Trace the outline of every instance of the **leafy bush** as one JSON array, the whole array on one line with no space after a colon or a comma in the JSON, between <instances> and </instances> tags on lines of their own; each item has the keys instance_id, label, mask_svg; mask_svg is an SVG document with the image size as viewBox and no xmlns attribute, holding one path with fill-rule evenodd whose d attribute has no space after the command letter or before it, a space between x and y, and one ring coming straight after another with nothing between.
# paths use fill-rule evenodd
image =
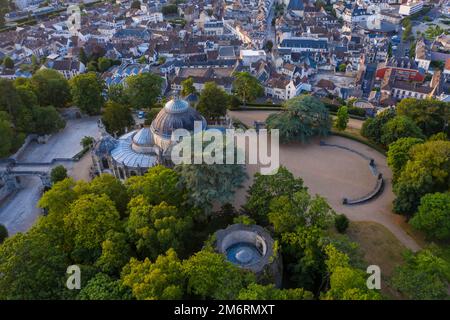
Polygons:
<instances>
[{"instance_id":1,"label":"leafy bush","mask_svg":"<svg viewBox=\"0 0 450 320\"><path fill-rule=\"evenodd\" d=\"M0 245L8 236L8 232L6 228L3 224L0 224Z\"/></svg>"},{"instance_id":2,"label":"leafy bush","mask_svg":"<svg viewBox=\"0 0 450 320\"><path fill-rule=\"evenodd\" d=\"M335 226L338 232L340 233L344 233L347 229L349 225L349 220L344 214L340 214L336 216L334 222L335 222Z\"/></svg>"},{"instance_id":3,"label":"leafy bush","mask_svg":"<svg viewBox=\"0 0 450 320\"><path fill-rule=\"evenodd\" d=\"M53 184L60 181L65 180L63 179L67 178L67 171L65 167L61 165L57 165L59 166L54 167L51 171L50 177Z\"/></svg>"}]
</instances>

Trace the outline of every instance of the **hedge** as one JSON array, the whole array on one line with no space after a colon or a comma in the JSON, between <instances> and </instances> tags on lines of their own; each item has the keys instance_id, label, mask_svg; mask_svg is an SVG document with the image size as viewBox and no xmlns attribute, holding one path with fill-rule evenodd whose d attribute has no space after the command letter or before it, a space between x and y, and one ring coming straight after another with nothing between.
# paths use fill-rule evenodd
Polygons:
<instances>
[{"instance_id":1,"label":"hedge","mask_svg":"<svg viewBox=\"0 0 450 320\"><path fill-rule=\"evenodd\" d=\"M367 146L372 148L379 152L385 156L386 156L386 154L387 150L380 146L374 143L361 138L346 132L341 132L333 130L331 132L332 135L339 136L353 140L361 143L367 145Z\"/></svg>"},{"instance_id":2,"label":"hedge","mask_svg":"<svg viewBox=\"0 0 450 320\"><path fill-rule=\"evenodd\" d=\"M74 159L76 161L80 160L90 149L90 147L85 147L87 148L83 148L82 150L72 157L72 159Z\"/></svg>"}]
</instances>

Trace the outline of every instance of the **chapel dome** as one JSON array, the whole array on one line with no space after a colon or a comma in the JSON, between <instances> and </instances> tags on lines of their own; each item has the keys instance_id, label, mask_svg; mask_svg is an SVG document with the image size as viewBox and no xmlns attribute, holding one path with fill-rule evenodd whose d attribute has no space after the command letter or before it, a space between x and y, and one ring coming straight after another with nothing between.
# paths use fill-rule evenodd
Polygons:
<instances>
[{"instance_id":1,"label":"chapel dome","mask_svg":"<svg viewBox=\"0 0 450 320\"><path fill-rule=\"evenodd\" d=\"M178 98L174 98L166 103L166 104L152 122L151 126L152 132L166 139L170 139L174 130L179 129L185 129L189 131L194 131L194 121L201 121L204 130L206 126L206 121L202 115L194 108L190 107L188 102Z\"/></svg>"},{"instance_id":2,"label":"chapel dome","mask_svg":"<svg viewBox=\"0 0 450 320\"><path fill-rule=\"evenodd\" d=\"M135 152L140 153L153 153L155 152L154 147L155 143L154 139L153 134L150 129L151 128L145 127L135 133L132 138L132 148Z\"/></svg>"},{"instance_id":3,"label":"chapel dome","mask_svg":"<svg viewBox=\"0 0 450 320\"><path fill-rule=\"evenodd\" d=\"M137 132L133 137L133 143L139 146L149 147L154 145L154 141L152 132L151 131L148 127L144 127L138 131Z\"/></svg>"}]
</instances>

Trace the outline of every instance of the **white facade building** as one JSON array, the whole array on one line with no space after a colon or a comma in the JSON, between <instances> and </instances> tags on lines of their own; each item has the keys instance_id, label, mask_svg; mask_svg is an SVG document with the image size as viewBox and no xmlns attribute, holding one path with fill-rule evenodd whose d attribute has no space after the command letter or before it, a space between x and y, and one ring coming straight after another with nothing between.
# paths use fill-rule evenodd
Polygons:
<instances>
[{"instance_id":1,"label":"white facade building","mask_svg":"<svg viewBox=\"0 0 450 320\"><path fill-rule=\"evenodd\" d=\"M414 14L422 10L423 8L423 1L421 1L407 0L409 1L405 4L400 5L399 12L400 15L405 16L409 16Z\"/></svg>"},{"instance_id":2,"label":"white facade building","mask_svg":"<svg viewBox=\"0 0 450 320\"><path fill-rule=\"evenodd\" d=\"M266 61L266 54L264 50L241 50L240 53L240 57L242 61L244 66L250 66L251 64L256 62L260 60Z\"/></svg>"}]
</instances>

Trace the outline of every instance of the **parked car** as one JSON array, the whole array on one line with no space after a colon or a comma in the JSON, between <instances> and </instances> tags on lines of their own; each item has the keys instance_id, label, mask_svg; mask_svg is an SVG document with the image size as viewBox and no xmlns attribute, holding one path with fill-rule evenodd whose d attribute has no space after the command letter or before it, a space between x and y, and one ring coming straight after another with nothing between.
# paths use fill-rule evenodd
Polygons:
<instances>
[{"instance_id":1,"label":"parked car","mask_svg":"<svg viewBox=\"0 0 450 320\"><path fill-rule=\"evenodd\" d=\"M141 119L145 118L145 112L143 111L139 111L138 114L138 118Z\"/></svg>"}]
</instances>

